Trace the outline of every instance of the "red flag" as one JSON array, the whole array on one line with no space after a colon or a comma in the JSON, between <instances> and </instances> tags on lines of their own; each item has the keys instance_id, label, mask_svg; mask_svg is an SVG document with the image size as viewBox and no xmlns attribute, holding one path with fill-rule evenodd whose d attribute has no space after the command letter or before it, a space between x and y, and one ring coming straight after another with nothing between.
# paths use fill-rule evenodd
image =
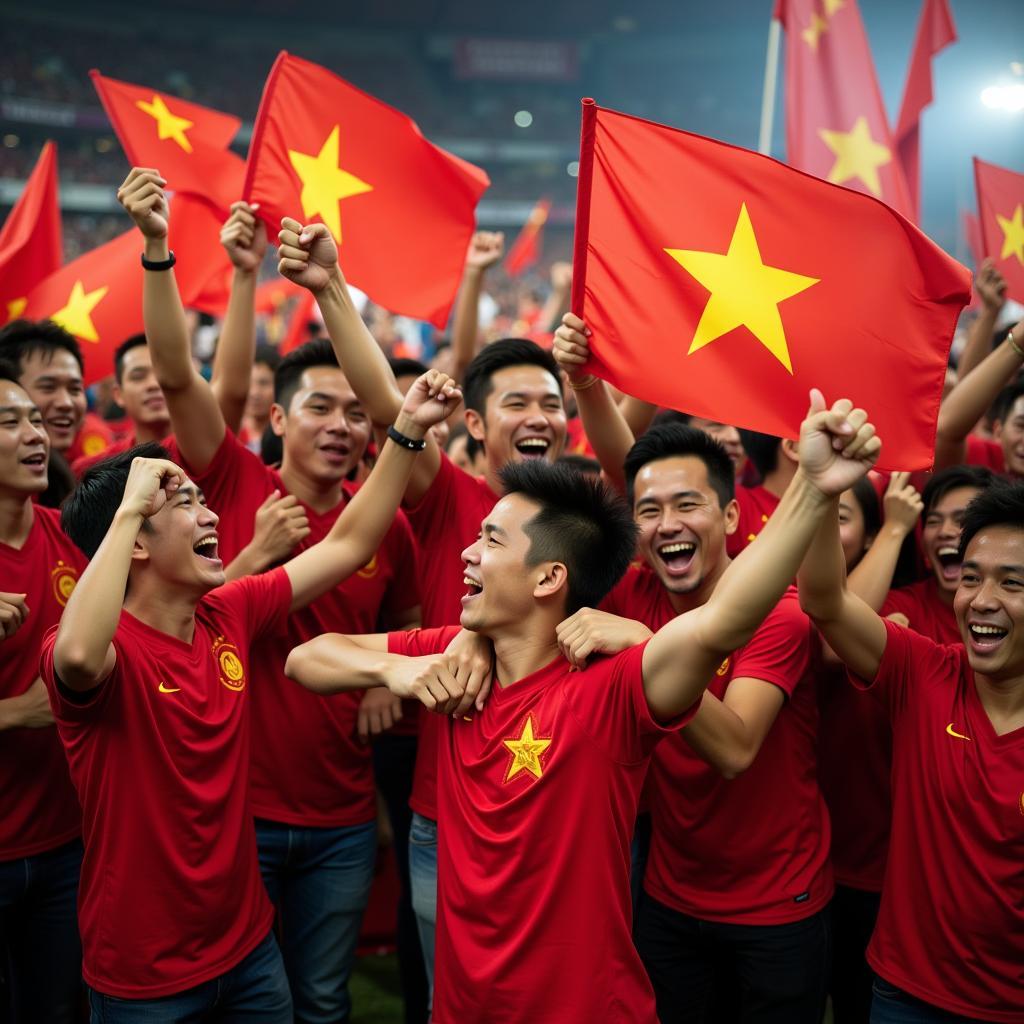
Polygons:
<instances>
[{"instance_id":1,"label":"red flag","mask_svg":"<svg viewBox=\"0 0 1024 1024\"><path fill-rule=\"evenodd\" d=\"M241 123L238 118L143 87L108 78L93 70L89 74L131 165L158 169L167 181L169 190L192 193L204 197L225 215L231 203L241 198L244 178L244 161L228 148Z\"/></svg>"},{"instance_id":2,"label":"red flag","mask_svg":"<svg viewBox=\"0 0 1024 1024\"><path fill-rule=\"evenodd\" d=\"M63 244L59 202L55 143L48 141L44 145L25 187L0 230L0 317L7 320L19 318L25 306L26 297L35 285L60 268L63 261Z\"/></svg>"},{"instance_id":3,"label":"red flag","mask_svg":"<svg viewBox=\"0 0 1024 1024\"><path fill-rule=\"evenodd\" d=\"M777 0L776 14L786 29L785 71L787 163L829 181L875 196L909 217L912 213L906 183L896 156L870 49L856 0Z\"/></svg>"},{"instance_id":4,"label":"red flag","mask_svg":"<svg viewBox=\"0 0 1024 1024\"><path fill-rule=\"evenodd\" d=\"M925 0L918 26L894 140L908 190L914 220L920 221L920 170L919 153L921 112L933 101L933 87L931 63L934 56L958 38L947 0Z\"/></svg>"},{"instance_id":5,"label":"red flag","mask_svg":"<svg viewBox=\"0 0 1024 1024\"><path fill-rule=\"evenodd\" d=\"M964 233L964 238L968 247L975 269L979 267L984 258L984 243L982 238L980 221L978 215L969 211L962 211L962 221Z\"/></svg>"},{"instance_id":6,"label":"red flag","mask_svg":"<svg viewBox=\"0 0 1024 1024\"><path fill-rule=\"evenodd\" d=\"M307 289L283 277L275 277L257 286L255 298L255 308L257 313L264 314L271 314L277 311L284 302L290 297L307 293Z\"/></svg>"},{"instance_id":7,"label":"red flag","mask_svg":"<svg viewBox=\"0 0 1024 1024\"><path fill-rule=\"evenodd\" d=\"M970 294L970 274L907 221L881 202L821 181L761 155L584 103L571 308L591 327L592 370L622 390L657 404L782 437L796 437L811 387L820 387L830 401L846 396L868 410L884 442L882 467L912 470L932 464L938 409L954 325Z\"/></svg>"},{"instance_id":8,"label":"red flag","mask_svg":"<svg viewBox=\"0 0 1024 1024\"><path fill-rule=\"evenodd\" d=\"M1007 296L1024 303L1024 175L974 158L974 163L979 215L985 255L993 259L998 270L1007 281Z\"/></svg>"},{"instance_id":9,"label":"red flag","mask_svg":"<svg viewBox=\"0 0 1024 1024\"><path fill-rule=\"evenodd\" d=\"M315 309L315 299L311 292L306 291L299 296L292 309L287 332L281 343L279 350L282 356L287 354L304 343L307 337L307 326L310 321L316 318Z\"/></svg>"},{"instance_id":10,"label":"red flag","mask_svg":"<svg viewBox=\"0 0 1024 1024\"><path fill-rule=\"evenodd\" d=\"M274 235L283 216L326 222L340 247L340 261L347 279L388 310L429 321L440 328L445 324L463 273L465 255L474 227L475 204L489 183L486 173L425 140L414 121L319 66L281 52L267 79L251 142L244 197L258 204Z\"/></svg>"},{"instance_id":11,"label":"red flag","mask_svg":"<svg viewBox=\"0 0 1024 1024\"><path fill-rule=\"evenodd\" d=\"M216 316L224 316L229 301L233 267L219 240L223 218L209 203L189 193L180 193L171 197L169 243L176 256L175 272L183 305Z\"/></svg>"},{"instance_id":12,"label":"red flag","mask_svg":"<svg viewBox=\"0 0 1024 1024\"><path fill-rule=\"evenodd\" d=\"M551 200L542 199L537 202L521 231L507 253L504 264L506 272L509 276L517 276L539 261L543 237L543 228L550 212Z\"/></svg>"}]
</instances>

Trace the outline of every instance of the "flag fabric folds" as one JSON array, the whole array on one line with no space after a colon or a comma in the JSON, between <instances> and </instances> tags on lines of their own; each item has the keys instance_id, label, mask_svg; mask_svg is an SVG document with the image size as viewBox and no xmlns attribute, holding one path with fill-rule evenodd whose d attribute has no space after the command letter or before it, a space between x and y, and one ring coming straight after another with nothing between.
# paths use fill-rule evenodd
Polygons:
<instances>
[{"instance_id":1,"label":"flag fabric folds","mask_svg":"<svg viewBox=\"0 0 1024 1024\"><path fill-rule=\"evenodd\" d=\"M550 212L551 200L541 199L535 205L522 229L507 253L504 263L506 273L510 276L518 276L527 269L537 264L540 258L543 239L543 228Z\"/></svg>"},{"instance_id":2,"label":"flag fabric folds","mask_svg":"<svg viewBox=\"0 0 1024 1024\"><path fill-rule=\"evenodd\" d=\"M980 225L985 255L993 259L997 268L1007 282L1007 295L1019 302L1024 302L1024 175L974 158L974 164Z\"/></svg>"},{"instance_id":3,"label":"flag fabric folds","mask_svg":"<svg viewBox=\"0 0 1024 1024\"><path fill-rule=\"evenodd\" d=\"M667 407L783 437L795 437L807 407L809 388L818 386L830 401L846 396L868 410L884 442L882 467L915 470L932 464L937 418L949 349L958 314L970 297L970 274L904 218L879 201L827 183L755 153L605 109L587 100L583 108L572 308L592 329L590 370L626 392Z\"/></svg>"},{"instance_id":4,"label":"flag fabric folds","mask_svg":"<svg viewBox=\"0 0 1024 1024\"><path fill-rule=\"evenodd\" d=\"M322 67L281 52L267 79L250 147L243 197L258 204L274 238L283 216L326 223L340 248L340 263L347 279L388 310L428 321L440 327L445 324L463 273L465 254L475 226L475 204L490 182L483 171L428 142L412 119L359 90Z\"/></svg>"}]
</instances>

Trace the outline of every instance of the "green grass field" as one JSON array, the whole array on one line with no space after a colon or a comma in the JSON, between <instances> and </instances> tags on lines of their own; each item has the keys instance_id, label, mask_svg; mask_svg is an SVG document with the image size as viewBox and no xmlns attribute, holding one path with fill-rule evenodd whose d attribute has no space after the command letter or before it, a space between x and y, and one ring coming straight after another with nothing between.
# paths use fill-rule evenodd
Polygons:
<instances>
[{"instance_id":1,"label":"green grass field","mask_svg":"<svg viewBox=\"0 0 1024 1024\"><path fill-rule=\"evenodd\" d=\"M402 1024L402 1005L396 955L362 957L358 959L350 981L350 990L353 1008L351 1024Z\"/></svg>"}]
</instances>

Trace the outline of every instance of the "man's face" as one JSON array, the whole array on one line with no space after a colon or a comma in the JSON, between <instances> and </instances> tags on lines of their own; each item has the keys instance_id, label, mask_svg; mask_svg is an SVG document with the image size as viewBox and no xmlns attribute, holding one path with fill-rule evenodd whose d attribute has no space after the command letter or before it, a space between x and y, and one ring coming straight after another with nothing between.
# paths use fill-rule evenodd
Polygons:
<instances>
[{"instance_id":1,"label":"man's face","mask_svg":"<svg viewBox=\"0 0 1024 1024\"><path fill-rule=\"evenodd\" d=\"M280 405L275 404L272 411L272 422L275 432L284 438L284 465L296 470L308 479L331 485L347 476L363 456L371 434L370 420L341 370L331 366L317 366L305 370L291 399L286 417Z\"/></svg>"},{"instance_id":2,"label":"man's face","mask_svg":"<svg viewBox=\"0 0 1024 1024\"><path fill-rule=\"evenodd\" d=\"M1004 417L995 427L995 437L1000 443L1003 449L1007 472L1015 476L1024 476L1024 395L1017 398Z\"/></svg>"},{"instance_id":3,"label":"man's face","mask_svg":"<svg viewBox=\"0 0 1024 1024\"><path fill-rule=\"evenodd\" d=\"M87 404L80 366L69 352L59 349L51 352L36 351L22 360L20 383L40 411L53 449L63 452L70 448L84 420Z\"/></svg>"},{"instance_id":4,"label":"man's face","mask_svg":"<svg viewBox=\"0 0 1024 1024\"><path fill-rule=\"evenodd\" d=\"M473 410L467 410L466 421L470 434L484 442L489 467L495 472L508 463L539 459L554 463L561 454L565 444L566 420L561 392L557 381L549 372L538 366L521 365L504 367L491 376L491 391L487 396L483 418Z\"/></svg>"},{"instance_id":5,"label":"man's face","mask_svg":"<svg viewBox=\"0 0 1024 1024\"><path fill-rule=\"evenodd\" d=\"M274 374L272 369L264 363L255 363L251 371L250 384L245 411L245 415L260 423L265 423L269 417L274 398Z\"/></svg>"},{"instance_id":6,"label":"man's face","mask_svg":"<svg viewBox=\"0 0 1024 1024\"><path fill-rule=\"evenodd\" d=\"M970 542L965 553L961 580L953 605L961 635L972 667L976 672L999 679L1020 679L1024 674L1024 529L1006 526L983 529Z\"/></svg>"},{"instance_id":7,"label":"man's face","mask_svg":"<svg viewBox=\"0 0 1024 1024\"><path fill-rule=\"evenodd\" d=\"M169 423L169 411L153 370L148 345L137 345L123 354L121 380L114 394L115 401L124 409L127 416L135 425L145 426L151 429Z\"/></svg>"},{"instance_id":8,"label":"man's face","mask_svg":"<svg viewBox=\"0 0 1024 1024\"><path fill-rule=\"evenodd\" d=\"M866 533L864 515L860 504L852 490L847 490L840 496L839 511L839 519L840 539L847 570L851 570L859 561L867 549L870 539Z\"/></svg>"},{"instance_id":9,"label":"man's face","mask_svg":"<svg viewBox=\"0 0 1024 1024\"><path fill-rule=\"evenodd\" d=\"M672 456L651 462L641 468L634 481L634 518L639 528L639 551L670 593L687 594L698 590L708 578L715 579L725 564L725 536L735 531L738 515L734 500L723 510L708 478L707 466L695 456Z\"/></svg>"},{"instance_id":10,"label":"man's face","mask_svg":"<svg viewBox=\"0 0 1024 1024\"><path fill-rule=\"evenodd\" d=\"M980 491L975 487L959 487L946 492L925 515L922 531L922 546L925 557L931 567L940 590L950 595L956 592L960 582L960 560L958 548L962 521L967 505Z\"/></svg>"},{"instance_id":11,"label":"man's face","mask_svg":"<svg viewBox=\"0 0 1024 1024\"><path fill-rule=\"evenodd\" d=\"M23 388L11 381L0 379L0 488L9 493L29 495L40 493L46 489L49 440L40 411Z\"/></svg>"},{"instance_id":12,"label":"man's face","mask_svg":"<svg viewBox=\"0 0 1024 1024\"><path fill-rule=\"evenodd\" d=\"M737 476L741 474L746 462L746 455L739 432L736 427L699 417L691 417L690 425L704 432L722 444L730 458Z\"/></svg>"}]
</instances>

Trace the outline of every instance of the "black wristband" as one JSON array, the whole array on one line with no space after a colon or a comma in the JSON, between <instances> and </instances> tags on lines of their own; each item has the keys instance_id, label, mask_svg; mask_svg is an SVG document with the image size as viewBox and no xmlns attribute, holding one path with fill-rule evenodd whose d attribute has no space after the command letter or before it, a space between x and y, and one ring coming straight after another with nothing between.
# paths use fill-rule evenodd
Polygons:
<instances>
[{"instance_id":1,"label":"black wristband","mask_svg":"<svg viewBox=\"0 0 1024 1024\"><path fill-rule=\"evenodd\" d=\"M141 261L143 268L148 271L165 271L170 269L176 264L176 258L174 252L169 249L169 255L167 259L163 260L148 260L144 254L142 254Z\"/></svg>"},{"instance_id":2,"label":"black wristband","mask_svg":"<svg viewBox=\"0 0 1024 1024\"><path fill-rule=\"evenodd\" d=\"M400 446L410 451L417 452L423 451L426 446L426 439L416 440L405 435L398 431L394 425L390 425L387 430L387 437Z\"/></svg>"}]
</instances>

